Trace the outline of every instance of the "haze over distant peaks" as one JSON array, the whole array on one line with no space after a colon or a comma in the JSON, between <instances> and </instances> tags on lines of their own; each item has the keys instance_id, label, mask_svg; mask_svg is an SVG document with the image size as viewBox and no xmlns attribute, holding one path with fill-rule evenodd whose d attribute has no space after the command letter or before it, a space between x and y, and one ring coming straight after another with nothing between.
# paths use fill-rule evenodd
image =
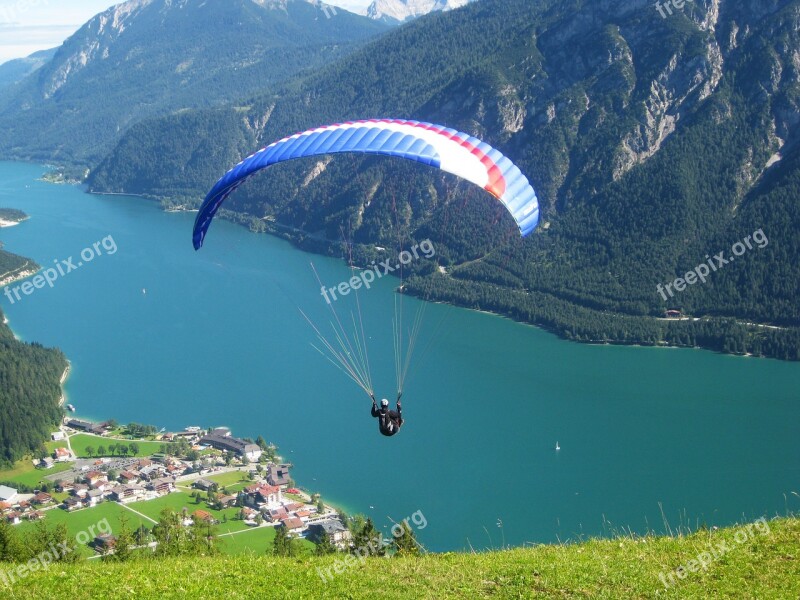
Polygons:
<instances>
[{"instance_id":1,"label":"haze over distant peaks","mask_svg":"<svg viewBox=\"0 0 800 600\"><path fill-rule=\"evenodd\" d=\"M471 0L374 0L367 10L367 16L375 20L394 21L400 22L419 17L437 11L451 10L468 4Z\"/></svg>"},{"instance_id":2,"label":"haze over distant peaks","mask_svg":"<svg viewBox=\"0 0 800 600\"><path fill-rule=\"evenodd\" d=\"M34 65L20 62L0 70L0 90L8 81L0 98L0 152L11 152L24 159L35 155L48 161L56 151L61 161L90 164L103 156L130 125L148 117L196 107L207 107L252 96L301 72L337 60L392 25L334 8L317 0L228 0L221 2L202 0L132 0L114 6L92 18L70 37L33 73ZM63 140L54 151L53 139Z\"/></svg>"}]
</instances>

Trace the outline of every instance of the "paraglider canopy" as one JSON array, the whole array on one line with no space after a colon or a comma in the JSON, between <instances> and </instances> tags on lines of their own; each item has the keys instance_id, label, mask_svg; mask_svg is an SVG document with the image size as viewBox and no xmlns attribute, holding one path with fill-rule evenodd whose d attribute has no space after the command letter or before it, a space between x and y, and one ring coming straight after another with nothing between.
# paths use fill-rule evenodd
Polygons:
<instances>
[{"instance_id":1,"label":"paraglider canopy","mask_svg":"<svg viewBox=\"0 0 800 600\"><path fill-rule=\"evenodd\" d=\"M196 218L193 233L193 243L196 250L202 247L208 229L222 202L250 176L271 165L299 158L328 154L351 152L394 156L422 163L456 175L486 190L503 204L516 222L521 234L525 237L534 230L539 220L538 199L528 180L514 164L500 152L484 142L468 134L438 125L410 120L384 119L349 122L326 126L295 134L275 142L246 158L227 173L216 183L205 199Z\"/></svg>"}]
</instances>

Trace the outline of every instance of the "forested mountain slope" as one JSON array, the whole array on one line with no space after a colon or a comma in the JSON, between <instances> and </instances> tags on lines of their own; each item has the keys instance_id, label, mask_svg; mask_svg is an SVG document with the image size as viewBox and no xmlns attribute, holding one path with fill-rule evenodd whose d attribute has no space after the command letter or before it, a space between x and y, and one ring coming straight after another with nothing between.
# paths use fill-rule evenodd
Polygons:
<instances>
[{"instance_id":1,"label":"forested mountain slope","mask_svg":"<svg viewBox=\"0 0 800 600\"><path fill-rule=\"evenodd\" d=\"M197 203L219 175L253 149L284 135L326 122L384 116L430 120L480 136L514 159L538 189L544 215L542 228L527 241L508 234L514 227L490 198L448 176L390 159L340 157L282 165L237 191L225 207L249 215L254 228L263 227L262 217L334 239L345 229L356 241L391 246L398 239L397 220L416 238L431 237L449 274L410 284L420 295L489 310L548 327L573 340L688 345L798 359L798 293L800 285L800 222L797 142L800 1L794 0L697 0L664 19L649 1L480 0L461 9L424 17L388 34L349 57L297 80L247 107L196 111L134 126L89 179L94 190L135 192ZM733 245L759 230L767 240L715 271L706 280L663 299L656 286L672 282L722 250L730 258ZM699 320L661 321L666 308L679 309Z\"/></svg>"},{"instance_id":2,"label":"forested mountain slope","mask_svg":"<svg viewBox=\"0 0 800 600\"><path fill-rule=\"evenodd\" d=\"M0 157L48 161L70 166L90 166L100 159L132 124L142 119L191 108L214 106L222 102L243 99L310 68L325 64L344 56L366 40L386 30L388 26L343 10L335 11L317 0L232 0L209 2L202 0L131 0L114 6L90 20L58 49L51 61L0 95Z\"/></svg>"}]
</instances>

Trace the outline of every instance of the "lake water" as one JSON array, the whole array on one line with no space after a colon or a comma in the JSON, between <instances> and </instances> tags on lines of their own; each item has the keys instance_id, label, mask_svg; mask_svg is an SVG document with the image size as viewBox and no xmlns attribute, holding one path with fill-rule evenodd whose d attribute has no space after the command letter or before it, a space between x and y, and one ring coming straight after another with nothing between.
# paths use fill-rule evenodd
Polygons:
<instances>
[{"instance_id":1,"label":"lake water","mask_svg":"<svg viewBox=\"0 0 800 600\"><path fill-rule=\"evenodd\" d=\"M265 436L295 465L294 476L301 485L352 511L371 515L381 528L420 510L428 524L418 535L430 550L478 549L604 534L618 528L663 530L664 517L673 526L721 525L800 510L800 442L800 364L720 355L705 351L580 345L499 317L438 305L427 307L422 345L404 395L405 428L394 439L379 436L367 397L310 346L315 337L297 307L324 324L327 310L309 262L329 287L351 277L343 262L301 252L283 241L221 221L215 223L201 253L190 245L194 214L164 213L152 202L130 197L91 196L74 187L37 182L42 166L0 162L0 206L23 209L32 219L0 233L6 248L48 266L71 257L77 266L82 250L111 235L118 251L103 254L14 304L1 295L2 307L18 337L62 348L74 366L66 390L80 417L149 423L175 430L190 425L231 427L235 436ZM390 395L395 386L391 324L395 280L383 280L360 295L377 393ZM406 298L406 314L413 314L419 302Z\"/></svg>"}]
</instances>

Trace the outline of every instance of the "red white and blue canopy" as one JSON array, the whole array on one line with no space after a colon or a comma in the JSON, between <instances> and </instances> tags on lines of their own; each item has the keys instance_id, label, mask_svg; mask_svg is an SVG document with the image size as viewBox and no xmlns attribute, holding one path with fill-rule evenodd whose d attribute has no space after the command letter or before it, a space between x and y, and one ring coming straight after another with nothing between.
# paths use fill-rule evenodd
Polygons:
<instances>
[{"instance_id":1,"label":"red white and blue canopy","mask_svg":"<svg viewBox=\"0 0 800 600\"><path fill-rule=\"evenodd\" d=\"M502 203L515 220L523 236L530 234L538 224L539 208L537 196L525 175L504 155L486 143L468 134L438 125L410 120L383 119L349 122L316 128L287 137L271 144L243 160L220 179L205 198L195 222L192 240L196 249L201 247L210 224L223 201L250 176L271 165L303 157L350 152L394 156L422 163L456 175L488 191Z\"/></svg>"}]
</instances>

